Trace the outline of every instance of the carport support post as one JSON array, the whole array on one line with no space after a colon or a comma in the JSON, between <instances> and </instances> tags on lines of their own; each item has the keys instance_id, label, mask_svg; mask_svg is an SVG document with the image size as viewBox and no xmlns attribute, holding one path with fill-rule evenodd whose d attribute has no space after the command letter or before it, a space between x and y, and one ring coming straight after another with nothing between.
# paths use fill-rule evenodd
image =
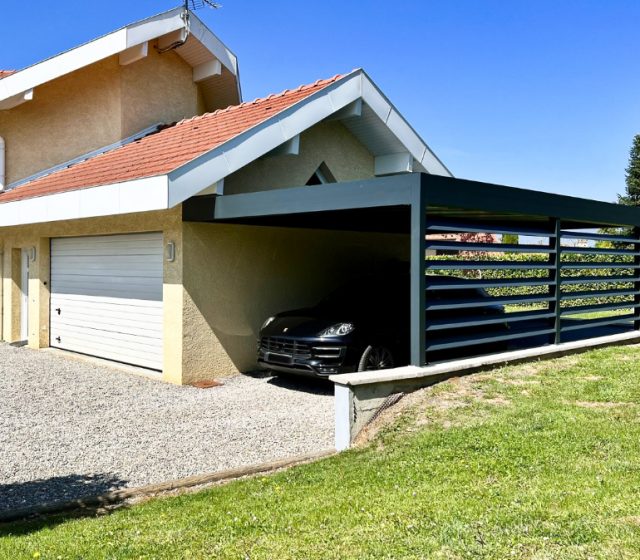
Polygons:
<instances>
[{"instance_id":1,"label":"carport support post","mask_svg":"<svg viewBox=\"0 0 640 560\"><path fill-rule=\"evenodd\" d=\"M640 294L637 293L640 292L640 255L636 254L634 257L634 262L635 268L633 269L634 281L633 289L636 293L634 296L634 304L635 306L633 310L634 320L633 327L636 331L640 329ZM640 227L633 227L633 236L636 241L640 241ZM633 247L634 253L640 251L640 246L637 242Z\"/></svg>"},{"instance_id":2,"label":"carport support post","mask_svg":"<svg viewBox=\"0 0 640 560\"><path fill-rule=\"evenodd\" d=\"M561 296L561 231L561 220L558 218L551 218L551 233L553 237L549 236L549 247L554 250L549 257L549 282L550 296L554 298L549 304L549 308L554 314L553 320L554 328L554 334L553 343L557 345L561 343L561 308L560 304Z\"/></svg>"},{"instance_id":3,"label":"carport support post","mask_svg":"<svg viewBox=\"0 0 640 560\"><path fill-rule=\"evenodd\" d=\"M425 281L426 229L426 188L424 175L414 188L411 206L411 255L410 290L411 294L410 301L411 308L410 313L410 352L411 364L419 367L426 364L426 323L425 316L426 312Z\"/></svg>"}]
</instances>

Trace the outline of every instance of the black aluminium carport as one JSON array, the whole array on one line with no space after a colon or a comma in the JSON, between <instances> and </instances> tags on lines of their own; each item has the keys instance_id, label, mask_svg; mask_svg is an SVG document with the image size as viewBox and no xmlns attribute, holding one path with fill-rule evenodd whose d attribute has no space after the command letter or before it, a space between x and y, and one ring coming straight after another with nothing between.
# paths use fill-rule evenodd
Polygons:
<instances>
[{"instance_id":1,"label":"black aluminium carport","mask_svg":"<svg viewBox=\"0 0 640 560\"><path fill-rule=\"evenodd\" d=\"M533 346L610 334L612 329L640 329L640 209L574 197L419 173L413 173L350 182L227 195L196 197L183 204L183 221L218 222L269 226L404 233L410 235L411 267L411 363L420 367L429 361L430 352L464 346L475 346L498 341ZM460 284L429 283L431 274L459 275L474 271L480 276L464 284L485 290L506 288L514 293L476 300L443 301L428 297L441 289L460 289ZM492 303L517 306L503 317L460 316L460 312ZM463 238L480 234L514 234L536 242L512 244ZM599 233L595 230L605 227L625 227L624 233ZM507 324L508 331L492 333L491 325L499 322ZM442 316L452 309L452 318L442 320ZM519 310L524 304L539 308ZM494 254L508 255L500 259L490 258ZM521 295L517 290L534 291Z\"/></svg>"}]
</instances>

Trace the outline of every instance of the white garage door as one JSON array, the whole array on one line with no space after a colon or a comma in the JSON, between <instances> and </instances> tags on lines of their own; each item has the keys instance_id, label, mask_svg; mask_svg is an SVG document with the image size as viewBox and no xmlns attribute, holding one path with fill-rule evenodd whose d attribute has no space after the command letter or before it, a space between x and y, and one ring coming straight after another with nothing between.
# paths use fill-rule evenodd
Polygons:
<instances>
[{"instance_id":1,"label":"white garage door","mask_svg":"<svg viewBox=\"0 0 640 560\"><path fill-rule=\"evenodd\" d=\"M73 351L158 370L162 369L163 306L162 301L163 275L163 245L161 233L137 234L53 239L51 243L51 290L50 343L52 347Z\"/></svg>"}]
</instances>

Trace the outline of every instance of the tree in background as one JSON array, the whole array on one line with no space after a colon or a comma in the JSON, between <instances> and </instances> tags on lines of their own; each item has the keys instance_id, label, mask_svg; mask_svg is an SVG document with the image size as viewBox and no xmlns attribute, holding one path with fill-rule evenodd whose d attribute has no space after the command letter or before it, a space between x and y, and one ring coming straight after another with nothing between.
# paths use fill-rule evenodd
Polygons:
<instances>
[{"instance_id":1,"label":"tree in background","mask_svg":"<svg viewBox=\"0 0 640 560\"><path fill-rule=\"evenodd\" d=\"M640 134L636 134L633 139L632 146L629 153L629 158L625 179L626 186L624 195L618 193L618 203L631 206L640 206ZM633 232L631 228L601 228L599 232L612 235L633 236ZM598 241L595 247L602 248L610 248L615 247L622 248L626 248L627 244L618 242L602 241Z\"/></svg>"},{"instance_id":2,"label":"tree in background","mask_svg":"<svg viewBox=\"0 0 640 560\"><path fill-rule=\"evenodd\" d=\"M511 233L513 234L504 234L503 233L501 242L504 244L508 244L517 245L519 242L519 235L517 234Z\"/></svg>"},{"instance_id":3,"label":"tree in background","mask_svg":"<svg viewBox=\"0 0 640 560\"><path fill-rule=\"evenodd\" d=\"M632 147L630 150L628 167L626 169L626 195L618 195L618 203L631 206L640 206L640 133L634 136Z\"/></svg>"}]
</instances>

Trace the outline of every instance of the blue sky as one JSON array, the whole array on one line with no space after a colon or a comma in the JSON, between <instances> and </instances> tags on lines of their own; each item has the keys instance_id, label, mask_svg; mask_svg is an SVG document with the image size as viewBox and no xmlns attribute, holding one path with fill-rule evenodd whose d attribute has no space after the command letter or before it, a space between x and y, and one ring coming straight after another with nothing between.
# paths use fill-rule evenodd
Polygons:
<instances>
[{"instance_id":1,"label":"blue sky","mask_svg":"<svg viewBox=\"0 0 640 560\"><path fill-rule=\"evenodd\" d=\"M612 201L624 188L624 172L633 135L640 132L640 74L637 56L637 30L640 19L640 3L635 0L575 0L503 1L482 0L384 1L380 0L303 2L290 0L253 1L221 0L222 10L199 10L198 15L239 56L243 93L246 100L361 67L365 69L457 177L461 177ZM31 0L25 4L5 1L0 4L3 40L0 68L21 68L131 22L178 5L178 0L112 0L105 2Z\"/></svg>"}]
</instances>

